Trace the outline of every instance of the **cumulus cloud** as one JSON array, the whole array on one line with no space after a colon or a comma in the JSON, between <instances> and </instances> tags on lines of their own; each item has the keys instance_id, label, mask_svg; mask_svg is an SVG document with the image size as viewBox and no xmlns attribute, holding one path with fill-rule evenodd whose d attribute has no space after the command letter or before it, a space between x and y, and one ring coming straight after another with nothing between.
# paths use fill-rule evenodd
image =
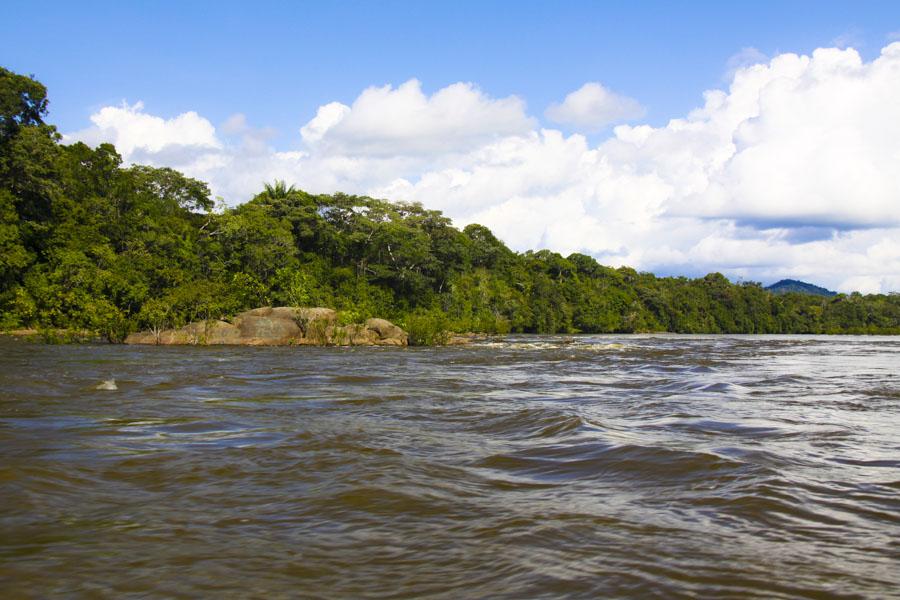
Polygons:
<instances>
[{"instance_id":1,"label":"cumulus cloud","mask_svg":"<svg viewBox=\"0 0 900 600\"><path fill-rule=\"evenodd\" d=\"M471 83L457 83L441 89L429 97L423 92L419 80L412 79L395 88L390 85L367 88L349 107L335 102L321 107L315 117L300 130L305 142L321 146L324 151L367 156L383 156L445 153L449 151L465 151L498 137L526 132L534 126L534 120L526 115L524 102L515 96L499 99L489 98Z\"/></svg>"},{"instance_id":2,"label":"cumulus cloud","mask_svg":"<svg viewBox=\"0 0 900 600\"><path fill-rule=\"evenodd\" d=\"M567 95L562 103L551 104L545 111L545 115L550 121L571 127L576 130L587 133L599 132L612 123L635 119L645 115L645 109L634 99L612 92L599 83L589 82Z\"/></svg>"},{"instance_id":3,"label":"cumulus cloud","mask_svg":"<svg viewBox=\"0 0 900 600\"><path fill-rule=\"evenodd\" d=\"M301 130L295 151L283 152L242 142L255 130L239 115L216 128L194 112L167 119L145 114L141 105L104 108L91 118L94 126L69 138L115 142L128 160L172 165L207 181L232 204L247 199L266 182L278 177L315 192L348 191L399 200L413 200L444 211L459 225L483 222L515 249L542 248L592 254L607 265L626 265L662 273L697 275L717 269L734 278L769 281L792 276L844 291L900 291L900 137L900 42L885 47L878 58L866 63L855 50L820 49L808 56L781 54L767 61L758 56L735 68L727 89L706 91L699 108L660 127L620 124L607 139L592 145L584 135L538 128L517 97L493 99L470 84L454 84L427 96L417 81L365 90L350 106L336 102L323 105ZM596 84L587 84L559 105L571 108L583 100L569 98Z\"/></svg>"},{"instance_id":4,"label":"cumulus cloud","mask_svg":"<svg viewBox=\"0 0 900 600\"><path fill-rule=\"evenodd\" d=\"M215 129L210 122L193 111L187 112L170 119L166 119L143 112L144 106L141 101L131 105L124 103L119 106L105 107L90 117L93 127L71 134L69 137L90 143L111 142L125 155L139 148L153 152L158 151L170 145L192 146L201 149L219 148L221 145L215 134Z\"/></svg>"},{"instance_id":5,"label":"cumulus cloud","mask_svg":"<svg viewBox=\"0 0 900 600\"><path fill-rule=\"evenodd\" d=\"M854 50L818 50L810 57L783 54L770 62L741 71L735 77L729 95L720 101L715 98L686 125L716 128L715 115L736 111L741 121L728 124L719 137L723 147L732 146L734 150L721 167L708 172L707 188L679 200L673 207L682 213L735 219L770 226L828 225L839 230L900 224L900 168L900 104L890 98L900 90L900 43L887 47L881 57L870 64L865 64Z\"/></svg>"},{"instance_id":6,"label":"cumulus cloud","mask_svg":"<svg viewBox=\"0 0 900 600\"><path fill-rule=\"evenodd\" d=\"M314 144L322 140L328 132L342 121L351 111L350 107L338 102L332 102L318 108L316 116L301 128L301 136L303 140L309 144Z\"/></svg>"}]
</instances>

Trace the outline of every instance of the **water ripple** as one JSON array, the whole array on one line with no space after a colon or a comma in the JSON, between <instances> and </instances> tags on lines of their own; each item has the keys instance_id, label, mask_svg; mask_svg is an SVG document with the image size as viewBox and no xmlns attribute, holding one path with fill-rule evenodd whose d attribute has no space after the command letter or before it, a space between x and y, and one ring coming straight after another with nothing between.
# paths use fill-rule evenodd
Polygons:
<instances>
[{"instance_id":1,"label":"water ripple","mask_svg":"<svg viewBox=\"0 0 900 600\"><path fill-rule=\"evenodd\" d=\"M388 598L673 597L749 598L900 597L900 396L897 374L900 340L875 337L633 335L629 336L513 336L464 347L392 349L46 346L0 341L0 577L6 597L99 596ZM117 389L95 389L113 379Z\"/></svg>"}]
</instances>

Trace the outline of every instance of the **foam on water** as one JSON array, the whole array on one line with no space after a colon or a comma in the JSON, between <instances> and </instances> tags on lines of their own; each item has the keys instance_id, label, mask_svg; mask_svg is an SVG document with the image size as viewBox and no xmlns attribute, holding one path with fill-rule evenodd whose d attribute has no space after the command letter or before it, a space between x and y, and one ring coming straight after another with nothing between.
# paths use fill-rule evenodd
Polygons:
<instances>
[{"instance_id":1,"label":"foam on water","mask_svg":"<svg viewBox=\"0 0 900 600\"><path fill-rule=\"evenodd\" d=\"M114 379L110 379L104 381L97 385L93 388L97 390L110 391L115 391L119 389Z\"/></svg>"}]
</instances>

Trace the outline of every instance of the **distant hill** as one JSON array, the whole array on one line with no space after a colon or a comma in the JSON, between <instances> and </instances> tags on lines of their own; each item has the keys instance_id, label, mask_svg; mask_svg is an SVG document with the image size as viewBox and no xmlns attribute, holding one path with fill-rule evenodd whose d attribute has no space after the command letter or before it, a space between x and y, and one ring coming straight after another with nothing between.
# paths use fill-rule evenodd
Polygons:
<instances>
[{"instance_id":1,"label":"distant hill","mask_svg":"<svg viewBox=\"0 0 900 600\"><path fill-rule=\"evenodd\" d=\"M795 293L799 293L829 297L837 295L838 293L809 283L790 279L783 279L765 288L771 292L776 294Z\"/></svg>"}]
</instances>

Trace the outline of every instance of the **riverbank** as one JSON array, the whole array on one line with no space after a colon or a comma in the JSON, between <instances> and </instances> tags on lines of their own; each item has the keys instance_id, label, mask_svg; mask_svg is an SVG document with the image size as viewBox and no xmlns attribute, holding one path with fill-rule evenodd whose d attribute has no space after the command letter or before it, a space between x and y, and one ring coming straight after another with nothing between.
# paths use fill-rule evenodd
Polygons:
<instances>
[{"instance_id":1,"label":"riverbank","mask_svg":"<svg viewBox=\"0 0 900 600\"><path fill-rule=\"evenodd\" d=\"M96 343L106 344L113 343L97 332L68 330L59 328L50 329L20 328L12 330L0 330L0 338L4 338L38 343L63 344ZM491 340L494 336L485 333L469 332L448 332L435 342L428 344L406 344L422 346L462 346ZM200 335L196 335L198 324L186 328L190 333L185 333L181 343L161 343L157 345L362 345L364 344L315 344L311 343L275 344L256 343L252 344L226 344L222 342L211 344ZM127 339L121 343L131 345L141 344L148 345L156 345L154 332L139 332L130 335L131 341ZM395 345L402 346L402 344L381 343L368 345ZM213 330L221 326L215 321L212 326ZM173 329L165 337L177 335ZM166 339L161 335L165 332L160 332L160 337Z\"/></svg>"},{"instance_id":2,"label":"riverbank","mask_svg":"<svg viewBox=\"0 0 900 600\"><path fill-rule=\"evenodd\" d=\"M106 338L97 332L85 330L76 330L61 328L17 328L19 329L5 330L0 331L0 336L14 339L55 344L78 343L105 343L109 341Z\"/></svg>"}]
</instances>

